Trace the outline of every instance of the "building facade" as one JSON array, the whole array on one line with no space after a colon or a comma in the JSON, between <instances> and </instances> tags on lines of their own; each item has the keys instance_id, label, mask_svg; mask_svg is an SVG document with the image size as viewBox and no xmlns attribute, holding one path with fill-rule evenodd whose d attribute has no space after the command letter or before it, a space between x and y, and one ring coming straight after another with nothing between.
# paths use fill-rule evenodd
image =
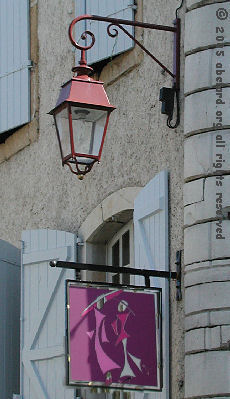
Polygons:
<instances>
[{"instance_id":1,"label":"building facade","mask_svg":"<svg viewBox=\"0 0 230 399\"><path fill-rule=\"evenodd\" d=\"M0 123L1 240L21 250L21 374L17 392L7 391L19 399L88 397L101 395L105 397L108 393L77 392L65 384L65 278L74 278L73 271L63 272L49 268L49 261L54 259L162 270L176 270L176 251L182 251L183 277L182 300L176 301L176 283L153 278L150 285L162 287L163 293L163 366L164 385L162 393L147 394L153 399L165 399L226 398L230 396L229 367L230 318L229 293L230 282L229 217L229 99L229 83L230 1L188 0L181 3L176 0L147 0L108 2L92 0L37 0L9 1L1 0L1 26L5 41L1 40L0 109ZM167 117L160 112L159 94L161 87L172 87L172 78L136 45L120 36L107 39L106 24L88 25L86 29L95 29L96 42L94 48L88 51L88 62L95 66L95 78L104 81L109 100L117 108L111 115L101 160L81 182L67 167L62 167L53 119L48 113L55 105L61 85L72 77L71 69L80 58L80 53L72 47L67 34L68 26L76 15L87 13L173 26L176 11L181 20L181 58L180 125L175 129L169 129L166 123ZM166 32L135 28L135 37L171 70L173 62L173 34ZM124 277L82 273L81 278L115 282L126 282ZM80 24L76 33L77 41L86 26ZM128 281L135 284L143 283L137 279ZM131 394L137 398L144 393Z\"/></svg>"}]
</instances>

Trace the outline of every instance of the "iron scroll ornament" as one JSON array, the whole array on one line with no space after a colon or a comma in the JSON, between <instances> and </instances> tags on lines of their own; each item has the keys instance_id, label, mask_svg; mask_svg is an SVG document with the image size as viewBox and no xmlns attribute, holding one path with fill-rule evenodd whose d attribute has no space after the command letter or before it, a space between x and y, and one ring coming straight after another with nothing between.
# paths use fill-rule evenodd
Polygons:
<instances>
[{"instance_id":1,"label":"iron scroll ornament","mask_svg":"<svg viewBox=\"0 0 230 399\"><path fill-rule=\"evenodd\" d=\"M81 34L81 39L86 40L89 35L91 38L91 43L86 46L79 45L73 38L73 29L76 23L83 20L92 20L104 22L108 22L107 31L108 36L115 38L117 37L119 33L118 28L124 32L129 37L149 56L167 73L173 78L173 86L171 90L171 98L175 96L176 97L177 111L177 116L175 124L173 126L172 124L174 101L169 104L164 104L167 110L168 105L169 105L170 111L169 112L161 111L168 115L167 126L170 128L175 128L179 125L180 121L179 93L180 87L180 19L176 18L174 22L174 26L159 25L127 20L85 14L74 19L69 26L69 37L73 46L82 51L82 55L88 50L92 48L95 43L95 36L91 31L87 30ZM158 30L170 32L174 33L174 58L173 63L174 67L172 72L147 49L132 35L125 29L123 25L127 25L132 26L145 28L153 30Z\"/></svg>"}]
</instances>

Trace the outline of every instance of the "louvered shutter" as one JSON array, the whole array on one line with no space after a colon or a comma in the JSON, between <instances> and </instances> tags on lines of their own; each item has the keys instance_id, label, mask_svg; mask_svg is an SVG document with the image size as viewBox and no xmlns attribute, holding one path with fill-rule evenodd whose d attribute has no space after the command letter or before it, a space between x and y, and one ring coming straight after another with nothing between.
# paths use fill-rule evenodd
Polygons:
<instances>
[{"instance_id":1,"label":"louvered shutter","mask_svg":"<svg viewBox=\"0 0 230 399\"><path fill-rule=\"evenodd\" d=\"M135 200L134 207L134 236L135 258L135 268L144 268L152 270L163 270L167 271L169 267L168 262L168 172L162 171L151 180L140 192ZM160 393L155 393L151 394L151 399L169 399L169 285L166 279L155 278L151 280L151 286L162 288L162 333L163 355L163 391ZM135 285L144 284L144 279L139 277L135 278Z\"/></svg>"},{"instance_id":2,"label":"louvered shutter","mask_svg":"<svg viewBox=\"0 0 230 399\"><path fill-rule=\"evenodd\" d=\"M30 60L30 52L29 39L30 35L29 22L29 0L1 0L0 19L0 108L0 134L30 121Z\"/></svg>"},{"instance_id":3,"label":"louvered shutter","mask_svg":"<svg viewBox=\"0 0 230 399\"><path fill-rule=\"evenodd\" d=\"M58 268L51 268L49 265L50 260L76 261L75 252L75 235L61 231L51 230L33 230L23 232L22 238L23 242L22 275L22 303L21 342L22 350L21 381L21 394L24 399L74 399L74 389L66 387L66 378L65 364L66 360L65 353L65 280L69 278L74 280L74 271Z\"/></svg>"},{"instance_id":4,"label":"louvered shutter","mask_svg":"<svg viewBox=\"0 0 230 399\"><path fill-rule=\"evenodd\" d=\"M19 382L20 360L20 250L12 245L0 239L0 317L1 321L0 332L0 399L12 398L13 393L19 393Z\"/></svg>"},{"instance_id":5,"label":"louvered shutter","mask_svg":"<svg viewBox=\"0 0 230 399\"><path fill-rule=\"evenodd\" d=\"M75 26L76 41L78 42L82 33L86 30L90 30L95 36L96 41L94 45L86 54L88 64L92 64L119 54L134 47L134 42L126 35L122 31L118 29L119 33L117 38L112 38L107 35L107 29L108 23L87 20L77 23ZM135 10L134 0L117 0L113 1L103 0L75 0L75 4L76 16L84 14L97 15L114 18L121 19L134 20L134 8ZM124 27L134 36L134 27L129 26ZM76 59L78 62L80 55L77 49L76 55ZM85 45L85 41L81 41L78 43Z\"/></svg>"}]
</instances>

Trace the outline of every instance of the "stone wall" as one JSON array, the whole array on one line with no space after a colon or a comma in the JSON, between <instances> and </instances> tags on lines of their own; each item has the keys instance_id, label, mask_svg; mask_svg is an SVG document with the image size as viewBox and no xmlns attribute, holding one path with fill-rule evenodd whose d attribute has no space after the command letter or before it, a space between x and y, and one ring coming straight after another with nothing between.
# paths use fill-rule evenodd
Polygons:
<instances>
[{"instance_id":1,"label":"stone wall","mask_svg":"<svg viewBox=\"0 0 230 399\"><path fill-rule=\"evenodd\" d=\"M229 86L230 70L229 63L230 43L230 2L204 1L191 1L187 2L187 12L185 22L185 132L184 199L184 223L185 227L184 240L185 284L185 398L224 398L230 396L229 368L230 364L230 309L229 305L230 281L230 249L229 245L230 231L230 188L230 159L229 155L230 141L230 90Z\"/></svg>"}]
</instances>

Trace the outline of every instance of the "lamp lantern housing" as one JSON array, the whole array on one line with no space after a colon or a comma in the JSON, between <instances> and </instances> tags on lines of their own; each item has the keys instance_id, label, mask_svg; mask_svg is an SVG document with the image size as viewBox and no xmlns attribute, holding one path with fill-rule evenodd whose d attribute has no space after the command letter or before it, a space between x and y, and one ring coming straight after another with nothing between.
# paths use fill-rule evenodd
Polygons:
<instances>
[{"instance_id":1,"label":"lamp lantern housing","mask_svg":"<svg viewBox=\"0 0 230 399\"><path fill-rule=\"evenodd\" d=\"M112 106L109 101L102 82L95 80L89 76L94 70L86 64L84 49L82 52L80 65L72 69L73 73L77 72L77 76L65 83L61 88L58 100L55 107L48 113L53 115L58 139L63 167L66 163L73 173L78 175L80 179L91 170L94 163L100 161L110 115L116 107Z\"/></svg>"}]
</instances>

